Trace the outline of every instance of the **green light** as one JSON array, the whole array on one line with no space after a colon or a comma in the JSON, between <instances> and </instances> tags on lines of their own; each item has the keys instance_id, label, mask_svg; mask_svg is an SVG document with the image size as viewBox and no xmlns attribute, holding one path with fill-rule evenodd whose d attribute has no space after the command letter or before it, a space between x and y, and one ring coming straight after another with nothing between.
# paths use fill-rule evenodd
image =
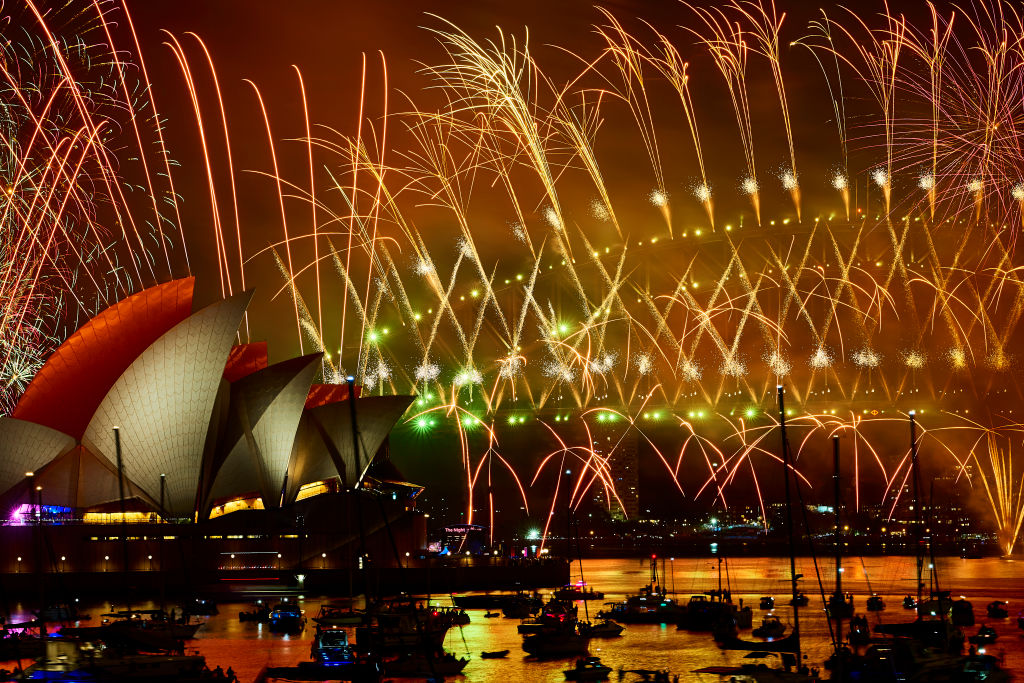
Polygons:
<instances>
[{"instance_id":1,"label":"green light","mask_svg":"<svg viewBox=\"0 0 1024 683\"><path fill-rule=\"evenodd\" d=\"M748 407L744 413L746 418L751 419L757 416L757 409L753 407Z\"/></svg>"},{"instance_id":2,"label":"green light","mask_svg":"<svg viewBox=\"0 0 1024 683\"><path fill-rule=\"evenodd\" d=\"M419 417L421 418L417 418L414 424L416 429L419 431L424 431L428 429L431 425L432 421L428 418L424 417Z\"/></svg>"},{"instance_id":3,"label":"green light","mask_svg":"<svg viewBox=\"0 0 1024 683\"><path fill-rule=\"evenodd\" d=\"M515 425L517 422L517 417L514 415L512 415L508 417L508 423L511 425Z\"/></svg>"},{"instance_id":4,"label":"green light","mask_svg":"<svg viewBox=\"0 0 1024 683\"><path fill-rule=\"evenodd\" d=\"M368 332L367 337L368 341L372 343L376 343L379 339L379 335L376 331L372 330Z\"/></svg>"},{"instance_id":5,"label":"green light","mask_svg":"<svg viewBox=\"0 0 1024 683\"><path fill-rule=\"evenodd\" d=\"M519 423L522 424L526 422L526 417L524 416L520 416L518 419Z\"/></svg>"},{"instance_id":6,"label":"green light","mask_svg":"<svg viewBox=\"0 0 1024 683\"><path fill-rule=\"evenodd\" d=\"M598 422L604 422L605 420L605 414L603 413L598 413L597 418Z\"/></svg>"},{"instance_id":7,"label":"green light","mask_svg":"<svg viewBox=\"0 0 1024 683\"><path fill-rule=\"evenodd\" d=\"M566 334L569 330L569 326L565 323L560 323L558 329L561 334Z\"/></svg>"}]
</instances>

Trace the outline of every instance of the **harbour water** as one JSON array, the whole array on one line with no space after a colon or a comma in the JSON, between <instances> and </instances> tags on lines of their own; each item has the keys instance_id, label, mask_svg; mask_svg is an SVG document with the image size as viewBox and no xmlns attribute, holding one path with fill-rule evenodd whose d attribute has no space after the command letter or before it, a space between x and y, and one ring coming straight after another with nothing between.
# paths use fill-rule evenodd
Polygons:
<instances>
[{"instance_id":1,"label":"harbour water","mask_svg":"<svg viewBox=\"0 0 1024 683\"><path fill-rule=\"evenodd\" d=\"M1024 561L1008 561L996 558L972 559L938 558L940 589L951 591L954 600L964 595L973 604L977 625L965 628L965 635L973 635L981 623L988 623L998 630L999 639L986 650L1004 660L1004 667L1015 673L1024 673L1024 632L1018 628L1016 618L1024 607ZM231 602L220 604L220 613L210 618L188 645L206 656L209 666L232 667L243 683L254 681L264 667L292 666L308 659L314 630L312 621L299 637L271 634L265 625L239 621L237 613L250 608L257 594L236 593ZM739 664L745 652L719 650L708 633L690 633L667 625L628 625L620 638L591 641L591 652L615 669L666 669L684 680L702 680L691 672L705 666ZM534 661L524 655L515 619L484 618L484 610L469 610L471 623L449 630L445 648L457 656L470 658L461 679L470 683L505 679L521 681L564 681L562 670L571 666L572 660ZM901 607L904 596L915 591L915 560L911 557L871 557L844 559L844 592L853 592L858 613L868 614L871 625L912 620L912 612ZM774 612L791 627L793 610L788 606L789 570L785 558L734 558L722 562L722 586L754 609L755 626L767 612L758 609L760 596L774 596L779 606ZM583 561L583 577L592 588L605 593L605 601L592 601L587 605L591 618L602 607L601 602L619 600L639 590L649 579L649 559L593 559ZM800 610L801 631L808 665L819 667L830 652L829 635L811 559L798 559L802 589L811 597L809 606ZM718 588L719 562L713 558L658 559L659 573L664 565L663 585L685 603L690 596ZM1009 619L987 620L985 605L996 599L1009 602ZM327 597L304 595L299 601L308 617L313 617ZM885 597L886 611L870 614L864 608L870 590ZM817 563L827 590L831 590L834 568L829 559ZM507 659L480 659L481 651L510 650ZM451 605L450 595L432 596L432 604ZM86 611L105 611L108 605L86 606ZM573 566L574 578L579 579L579 563ZM718 677L706 675L703 680L713 681ZM750 638L749 630L740 636Z\"/></svg>"}]
</instances>

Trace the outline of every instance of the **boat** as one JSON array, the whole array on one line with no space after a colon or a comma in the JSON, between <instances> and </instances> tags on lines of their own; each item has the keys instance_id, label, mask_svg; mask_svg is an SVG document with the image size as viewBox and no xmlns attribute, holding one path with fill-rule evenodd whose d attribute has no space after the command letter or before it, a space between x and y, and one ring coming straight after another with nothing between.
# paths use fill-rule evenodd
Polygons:
<instances>
[{"instance_id":1,"label":"boat","mask_svg":"<svg viewBox=\"0 0 1024 683\"><path fill-rule=\"evenodd\" d=\"M783 668L770 667L763 663L746 665L738 667L718 666L702 668L695 673L715 673L734 681L809 681L817 678L816 672L803 665L802 651L800 637L800 606L806 603L806 596L799 589L798 581L802 576L796 572L796 549L790 479L791 475L790 451L787 436L783 386L779 385L777 389L778 401L782 472L784 487L785 513L785 526L788 538L791 606L793 604L793 629L789 635L768 641L747 641L736 637L724 638L717 643L722 650L747 650L746 659L765 659L778 654ZM765 617L762 623L762 630L754 630L755 636L758 632L765 633L782 625L776 616Z\"/></svg>"},{"instance_id":2,"label":"boat","mask_svg":"<svg viewBox=\"0 0 1024 683\"><path fill-rule=\"evenodd\" d=\"M979 627L977 634L968 638L969 642L973 645L977 645L981 646L988 645L996 641L998 635L996 631L993 627L984 624Z\"/></svg>"},{"instance_id":3,"label":"boat","mask_svg":"<svg viewBox=\"0 0 1024 683\"><path fill-rule=\"evenodd\" d=\"M194 638L196 631L204 624L200 623L186 624L172 622L162 610L146 610L131 613L125 618L125 612L109 613L104 616L104 623L98 626L78 627L63 627L58 631L62 637L79 639L91 642L100 642L149 651L168 651L176 649L179 642ZM149 618L141 618L148 613ZM109 617L119 617L111 621Z\"/></svg>"},{"instance_id":4,"label":"boat","mask_svg":"<svg viewBox=\"0 0 1024 683\"><path fill-rule=\"evenodd\" d=\"M686 609L677 603L660 584L657 566L657 557L652 555L650 562L650 582L642 588L638 594L628 597L625 601L605 603L605 609L596 614L598 619L607 618L623 624L638 624L679 623L686 613Z\"/></svg>"},{"instance_id":5,"label":"boat","mask_svg":"<svg viewBox=\"0 0 1024 683\"><path fill-rule=\"evenodd\" d=\"M487 618L494 618L502 616L500 612L493 612L489 611L485 613L484 617Z\"/></svg>"},{"instance_id":6,"label":"boat","mask_svg":"<svg viewBox=\"0 0 1024 683\"><path fill-rule=\"evenodd\" d=\"M216 605L213 601L202 598L195 598L182 606L182 613L186 616L212 616L217 615L219 611Z\"/></svg>"},{"instance_id":7,"label":"boat","mask_svg":"<svg viewBox=\"0 0 1024 683\"><path fill-rule=\"evenodd\" d=\"M862 615L858 615L851 618L849 632L849 642L853 645L863 645L868 643L871 637L870 630L867 618Z\"/></svg>"},{"instance_id":8,"label":"boat","mask_svg":"<svg viewBox=\"0 0 1024 683\"><path fill-rule=\"evenodd\" d=\"M586 584L581 581L574 584L570 584L562 587L554 591L554 598L565 601L590 600L599 600L604 599L604 593L592 589L586 586Z\"/></svg>"},{"instance_id":9,"label":"boat","mask_svg":"<svg viewBox=\"0 0 1024 683\"><path fill-rule=\"evenodd\" d=\"M883 598L876 594L868 597L866 603L867 610L872 612L883 611L885 608L885 604Z\"/></svg>"},{"instance_id":10,"label":"boat","mask_svg":"<svg viewBox=\"0 0 1024 683\"><path fill-rule=\"evenodd\" d=\"M350 681L362 683L379 683L383 677L381 662L376 657L357 656L354 662L343 666L323 666L313 662L300 662L297 666L279 667L267 667L263 669L258 680L268 680L281 679L293 681ZM210 683L212 678L208 675L203 679L203 683Z\"/></svg>"},{"instance_id":11,"label":"boat","mask_svg":"<svg viewBox=\"0 0 1024 683\"><path fill-rule=\"evenodd\" d=\"M51 606L44 609L35 614L36 618L48 623L91 620L91 615L80 613L74 605L61 606Z\"/></svg>"},{"instance_id":12,"label":"boat","mask_svg":"<svg viewBox=\"0 0 1024 683\"><path fill-rule=\"evenodd\" d=\"M517 627L517 632L522 635L527 635L556 630L562 630L577 623L578 613L578 607L571 603L566 603L556 600L552 600L544 606L539 615L523 620Z\"/></svg>"},{"instance_id":13,"label":"boat","mask_svg":"<svg viewBox=\"0 0 1024 683\"><path fill-rule=\"evenodd\" d=\"M844 595L834 593L827 597L825 610L830 619L847 619L853 616L854 610L852 595L850 594Z\"/></svg>"},{"instance_id":14,"label":"boat","mask_svg":"<svg viewBox=\"0 0 1024 683\"><path fill-rule=\"evenodd\" d=\"M798 592L789 602L790 605L796 607L803 607L809 605L809 599L807 595L802 592Z\"/></svg>"},{"instance_id":15,"label":"boat","mask_svg":"<svg viewBox=\"0 0 1024 683\"><path fill-rule=\"evenodd\" d=\"M349 626L363 624L367 616L364 611L328 604L326 605L321 605L317 614L313 619L316 624L323 626Z\"/></svg>"},{"instance_id":16,"label":"boat","mask_svg":"<svg viewBox=\"0 0 1024 683\"><path fill-rule=\"evenodd\" d=\"M238 616L240 622L245 622L268 623L271 611L268 605L259 600L253 608L247 611L239 611Z\"/></svg>"},{"instance_id":17,"label":"boat","mask_svg":"<svg viewBox=\"0 0 1024 683\"><path fill-rule=\"evenodd\" d=\"M987 604L987 613L989 618L996 619L1003 619L1008 617L1007 603L1003 601L997 600Z\"/></svg>"},{"instance_id":18,"label":"boat","mask_svg":"<svg viewBox=\"0 0 1024 683\"><path fill-rule=\"evenodd\" d=\"M612 668L602 663L598 657L591 656L577 659L574 668L562 671L567 681L595 681L606 680L612 671Z\"/></svg>"},{"instance_id":19,"label":"boat","mask_svg":"<svg viewBox=\"0 0 1024 683\"><path fill-rule=\"evenodd\" d=\"M292 603L280 603L272 608L269 618L269 627L271 631L277 633L294 634L299 633L304 630L306 623L306 619L298 606Z\"/></svg>"},{"instance_id":20,"label":"boat","mask_svg":"<svg viewBox=\"0 0 1024 683\"><path fill-rule=\"evenodd\" d=\"M774 597L768 596L764 596L760 598L760 603L759 608L763 610L771 610L775 608L775 601Z\"/></svg>"},{"instance_id":21,"label":"boat","mask_svg":"<svg viewBox=\"0 0 1024 683\"><path fill-rule=\"evenodd\" d=\"M0 639L0 661L12 661L26 659L35 659L43 656L45 649L44 639L37 634L31 634L24 631L8 630ZM33 624L38 629L39 621L27 622Z\"/></svg>"},{"instance_id":22,"label":"boat","mask_svg":"<svg viewBox=\"0 0 1024 683\"><path fill-rule=\"evenodd\" d=\"M595 624L588 622L581 622L579 625L580 632L593 638L618 637L625 630L623 626L607 619L604 619Z\"/></svg>"},{"instance_id":23,"label":"boat","mask_svg":"<svg viewBox=\"0 0 1024 683\"><path fill-rule=\"evenodd\" d=\"M951 620L955 626L974 626L975 620L972 604L963 597L952 604L950 612Z\"/></svg>"},{"instance_id":24,"label":"boat","mask_svg":"<svg viewBox=\"0 0 1024 683\"><path fill-rule=\"evenodd\" d=\"M360 651L370 651L382 654L399 652L420 651L432 652L442 648L445 636L452 625L450 618L432 619L431 612L425 609L410 611L391 611L375 613L372 623L356 628L356 642Z\"/></svg>"},{"instance_id":25,"label":"boat","mask_svg":"<svg viewBox=\"0 0 1024 683\"><path fill-rule=\"evenodd\" d=\"M902 604L904 608L910 610L916 610L917 606L917 603L914 597L908 594L903 600Z\"/></svg>"},{"instance_id":26,"label":"boat","mask_svg":"<svg viewBox=\"0 0 1024 683\"><path fill-rule=\"evenodd\" d=\"M356 659L354 652L349 645L346 631L339 627L318 627L311 649L311 659L317 664L324 667L330 667L347 666L355 663Z\"/></svg>"},{"instance_id":27,"label":"boat","mask_svg":"<svg viewBox=\"0 0 1024 683\"><path fill-rule=\"evenodd\" d=\"M422 653L404 654L394 659L384 660L383 665L384 675L391 677L413 677L417 678L453 676L459 675L468 663L468 658L458 658L449 653L439 650L430 653L420 652Z\"/></svg>"},{"instance_id":28,"label":"boat","mask_svg":"<svg viewBox=\"0 0 1024 683\"><path fill-rule=\"evenodd\" d=\"M457 607L464 609L478 609L499 610L512 603L525 602L536 606L535 612L543 604L543 600L535 593L527 593L523 591L512 593L452 596L453 604Z\"/></svg>"},{"instance_id":29,"label":"boat","mask_svg":"<svg viewBox=\"0 0 1024 683\"><path fill-rule=\"evenodd\" d=\"M485 651L481 652L481 659L499 659L507 657L510 651L506 649L507 650L493 651Z\"/></svg>"},{"instance_id":30,"label":"boat","mask_svg":"<svg viewBox=\"0 0 1024 683\"><path fill-rule=\"evenodd\" d=\"M590 637L577 632L574 624L571 628L567 628L557 631L537 633L524 638L522 645L524 651L531 655L538 657L551 657L587 655Z\"/></svg>"},{"instance_id":31,"label":"boat","mask_svg":"<svg viewBox=\"0 0 1024 683\"><path fill-rule=\"evenodd\" d=\"M74 639L58 638L46 638L45 654L33 665L25 669L23 681L88 681L116 683L139 683L148 682L189 683L211 678L211 672L207 669L205 658L200 655L168 654L120 654L106 648L98 648L91 644Z\"/></svg>"},{"instance_id":32,"label":"boat","mask_svg":"<svg viewBox=\"0 0 1024 683\"><path fill-rule=\"evenodd\" d=\"M835 557L835 582L833 591L826 601L825 610L828 618L839 621L853 617L854 609L853 596L843 592L842 582L843 574L843 552L844 542L841 516L840 455L840 440L838 435L834 435L832 439L833 463L833 504L834 520L833 549ZM838 631L842 631L840 622Z\"/></svg>"},{"instance_id":33,"label":"boat","mask_svg":"<svg viewBox=\"0 0 1024 683\"><path fill-rule=\"evenodd\" d=\"M752 636L771 639L781 638L785 634L786 627L777 616L770 616L762 619L761 626L753 629Z\"/></svg>"},{"instance_id":34,"label":"boat","mask_svg":"<svg viewBox=\"0 0 1024 683\"><path fill-rule=\"evenodd\" d=\"M733 615L737 609L730 601L719 599L718 593L713 591L707 595L692 595L684 612L676 627L681 630L700 631L712 631L718 626L736 623Z\"/></svg>"}]
</instances>

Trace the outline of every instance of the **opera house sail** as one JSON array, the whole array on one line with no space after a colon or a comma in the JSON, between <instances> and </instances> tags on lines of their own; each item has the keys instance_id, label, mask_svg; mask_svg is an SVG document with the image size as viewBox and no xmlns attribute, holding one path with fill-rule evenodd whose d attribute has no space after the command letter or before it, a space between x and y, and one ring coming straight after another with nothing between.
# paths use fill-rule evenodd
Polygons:
<instances>
[{"instance_id":1,"label":"opera house sail","mask_svg":"<svg viewBox=\"0 0 1024 683\"><path fill-rule=\"evenodd\" d=\"M425 525L414 504L422 488L403 482L388 460L388 434L412 402L410 396L360 397L358 387L315 383L323 365L318 353L270 364L266 343L235 344L251 292L240 293L195 310L194 279L184 277L137 292L99 313L66 339L40 369L9 416L0 417L0 505L8 520L0 529L8 554L0 560L0 572L23 575L30 572L95 573L162 569L164 574L184 571L185 575L276 570L284 580L294 581L297 572L349 568L356 550L355 506L366 506L365 518L377 520L366 536L366 558L386 565L393 544L415 549L424 547ZM34 550L42 529L60 567ZM354 453L350 401L356 401L360 454ZM361 480L362 490L353 496L352 487ZM172 544L182 552L164 552Z\"/></svg>"}]
</instances>

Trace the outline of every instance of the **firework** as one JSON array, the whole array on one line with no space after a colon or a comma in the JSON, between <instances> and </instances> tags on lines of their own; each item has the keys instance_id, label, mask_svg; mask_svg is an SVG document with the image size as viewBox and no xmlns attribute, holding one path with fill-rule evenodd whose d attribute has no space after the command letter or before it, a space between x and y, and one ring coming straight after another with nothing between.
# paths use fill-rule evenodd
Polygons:
<instances>
[{"instance_id":1,"label":"firework","mask_svg":"<svg viewBox=\"0 0 1024 683\"><path fill-rule=\"evenodd\" d=\"M430 19L441 48L435 61L424 56L422 90L440 94L437 108L417 109L417 83L402 84L408 111L395 112L386 95L393 92L384 79L380 104L367 103L365 62L353 132L315 133L316 112L309 112L301 73L293 96L302 106L302 127L291 137L272 126L262 92L254 87L269 160L254 172L281 211L271 220L281 238L269 246L244 244L237 208L229 130L221 107L205 107L196 75L217 81L203 43L168 39L189 94L211 209L209 233L203 233L223 291L243 286L259 263L278 270L281 296L293 308L299 348L341 349L337 358L325 358L323 380L337 382L349 367L368 390L421 393L421 405L454 419L463 441L468 493L498 455L497 436L480 426L505 411L608 413L637 430L637 414L679 416L689 448L718 449L707 486L724 502L724 491L737 474L768 453L761 443L775 427L729 424L726 447L717 436L698 434L693 416L727 416L772 403L772 387L784 376L792 395L794 429L849 431L877 463L877 477L891 488L901 470L878 455L865 410L889 411L890 416L920 403L945 407L946 395L986 396L1016 388L1024 283L1016 240L1024 221L1024 147L1015 94L1024 91L1023 30L996 0L990 20L972 22L952 38L952 12L933 15L933 26L913 27L903 15L786 25L774 4L727 2L715 8L694 8L687 29L698 40L678 44L651 25L635 37L607 10L596 14L601 43L591 54L579 54L580 72L553 77L525 40L503 33L474 37L440 18ZM1 411L18 395L46 353L66 332L52 321L70 321L171 271L177 202L149 83L130 84L122 53L101 36L47 35L35 14L3 47L7 99L1 167L4 324L0 332ZM784 77L792 68L824 73L835 113L840 145L833 151L820 143L829 133L792 127ZM742 153L706 166L700 124L725 120ZM572 496L607 478L607 458L563 442L558 455L586 465ZM760 187L754 140L786 140L788 161ZM748 68L773 73L777 99L751 107L747 87ZM675 121L693 143L685 152L661 155L659 127ZM277 144L301 144L302 169L297 179L278 161ZM623 174L620 158L602 156L613 146L645 149L646 160ZM470 455L466 429L489 435L484 456ZM701 50L716 69L691 70L689 54ZM720 101L703 97L712 78L728 92ZM692 178L688 189L672 195L666 177ZM52 98L54 108L45 117L28 105ZM126 201L129 176L146 200ZM837 169L812 184L806 168ZM221 110L221 120L203 121L203 111ZM804 191L813 184L826 198L812 200ZM188 61L202 47L202 71ZM224 128L222 149L208 131ZM813 166L800 166L797 158L814 154ZM306 203L300 216L285 201ZM651 205L665 218L650 224Z\"/></svg>"}]
</instances>

